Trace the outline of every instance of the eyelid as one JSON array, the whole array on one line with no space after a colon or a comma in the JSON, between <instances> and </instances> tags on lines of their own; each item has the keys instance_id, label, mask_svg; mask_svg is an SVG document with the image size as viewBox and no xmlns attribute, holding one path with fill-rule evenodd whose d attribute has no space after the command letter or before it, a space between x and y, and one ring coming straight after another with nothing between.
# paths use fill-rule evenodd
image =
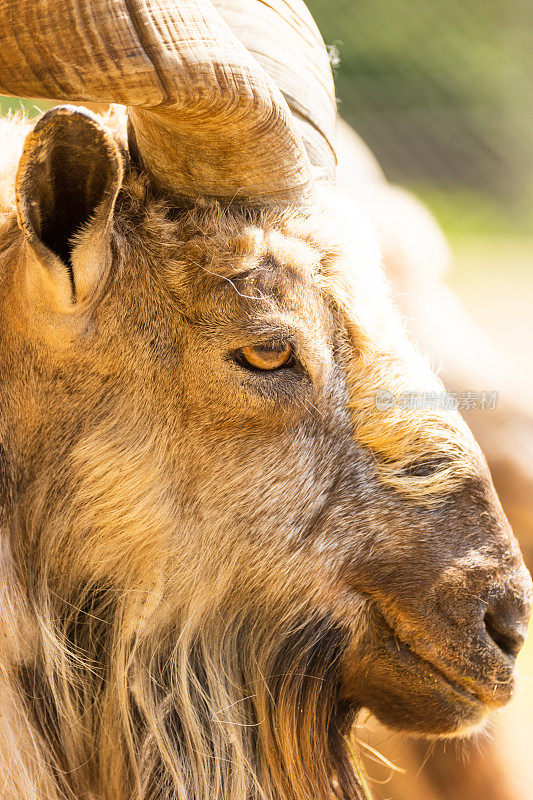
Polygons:
<instances>
[{"instance_id":1,"label":"eyelid","mask_svg":"<svg viewBox=\"0 0 533 800\"><path fill-rule=\"evenodd\" d=\"M237 349L252 348L270 350L276 350L280 352L289 346L294 355L298 348L298 343L296 339L293 335L267 335L241 340Z\"/></svg>"},{"instance_id":2,"label":"eyelid","mask_svg":"<svg viewBox=\"0 0 533 800\"><path fill-rule=\"evenodd\" d=\"M241 326L241 332L244 336L249 335L254 337L258 336L265 339L284 338L294 335L294 329L292 325L288 324L282 319L277 320L259 319L249 319Z\"/></svg>"},{"instance_id":3,"label":"eyelid","mask_svg":"<svg viewBox=\"0 0 533 800\"><path fill-rule=\"evenodd\" d=\"M256 342L251 345L244 345L242 349L247 348L251 348L259 350L271 351L279 353L287 349L293 349L292 343L286 339L269 339Z\"/></svg>"},{"instance_id":4,"label":"eyelid","mask_svg":"<svg viewBox=\"0 0 533 800\"><path fill-rule=\"evenodd\" d=\"M243 333L236 348L269 346L272 342L278 342L290 345L293 351L297 351L299 342L293 331L285 329L268 329L262 328L256 332L252 330Z\"/></svg>"}]
</instances>

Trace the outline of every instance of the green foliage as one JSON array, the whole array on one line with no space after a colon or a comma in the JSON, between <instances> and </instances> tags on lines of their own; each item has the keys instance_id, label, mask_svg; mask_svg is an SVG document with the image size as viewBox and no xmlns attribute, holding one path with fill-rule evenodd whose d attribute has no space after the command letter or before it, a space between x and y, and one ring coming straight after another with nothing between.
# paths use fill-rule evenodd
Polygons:
<instances>
[{"instance_id":1,"label":"green foliage","mask_svg":"<svg viewBox=\"0 0 533 800\"><path fill-rule=\"evenodd\" d=\"M19 98L0 96L0 115L4 116L11 113L22 112L30 118L37 116L53 104L42 100L27 100Z\"/></svg>"},{"instance_id":2,"label":"green foliage","mask_svg":"<svg viewBox=\"0 0 533 800\"><path fill-rule=\"evenodd\" d=\"M524 192L533 173L533 105L529 93L532 63L531 35L533 31L533 6L526 0L307 0L327 43L336 45L342 58L336 76L341 113L372 146L389 176L395 180L430 182L446 188L461 186L489 191L507 200Z\"/></svg>"},{"instance_id":3,"label":"green foliage","mask_svg":"<svg viewBox=\"0 0 533 800\"><path fill-rule=\"evenodd\" d=\"M530 239L533 235L533 216L531 212L533 202L526 196L511 203L505 203L498 197L482 191L477 191L462 187L443 189L430 184L424 185L416 184L409 187L433 213L446 234L453 241L473 238L481 240L489 240L495 237L499 239Z\"/></svg>"}]
</instances>

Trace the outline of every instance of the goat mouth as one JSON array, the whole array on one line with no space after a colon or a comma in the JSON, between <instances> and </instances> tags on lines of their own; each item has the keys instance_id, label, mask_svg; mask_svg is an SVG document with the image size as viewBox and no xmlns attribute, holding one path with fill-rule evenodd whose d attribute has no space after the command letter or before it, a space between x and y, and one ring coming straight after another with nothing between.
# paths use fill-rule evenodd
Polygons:
<instances>
[{"instance_id":1,"label":"goat mouth","mask_svg":"<svg viewBox=\"0 0 533 800\"><path fill-rule=\"evenodd\" d=\"M440 663L423 655L402 638L380 610L376 608L382 632L382 650L393 658L397 665L404 664L406 668L421 676L432 677L437 688L437 681L449 688L458 699L484 708L488 711L501 707L509 701L514 691L516 676L514 659L510 660L501 653L497 655L489 650L485 649L487 657L467 667L467 662L462 662L465 668L463 673L446 664L444 658ZM458 642L451 641L446 644L446 649L452 652L460 647ZM497 678L493 670L496 666L499 674Z\"/></svg>"},{"instance_id":2,"label":"goat mouth","mask_svg":"<svg viewBox=\"0 0 533 800\"><path fill-rule=\"evenodd\" d=\"M353 652L354 662L348 663L345 675L345 697L358 707L366 707L389 727L416 735L439 737L470 733L479 727L491 710L506 703L510 697L514 681L514 670L505 670L505 687L500 685L497 692L490 676L492 670L485 671L482 663L469 665L463 654L458 655L458 669L450 668L446 659L458 649L458 643L443 641L444 664L424 654L403 639L378 608L372 602L371 623L358 640Z\"/></svg>"}]
</instances>

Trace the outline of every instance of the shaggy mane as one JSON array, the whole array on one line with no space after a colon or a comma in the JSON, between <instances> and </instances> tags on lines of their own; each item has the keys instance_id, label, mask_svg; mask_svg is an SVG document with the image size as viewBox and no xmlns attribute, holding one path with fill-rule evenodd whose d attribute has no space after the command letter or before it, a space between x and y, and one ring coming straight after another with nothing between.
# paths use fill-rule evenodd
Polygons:
<instances>
[{"instance_id":1,"label":"shaggy mane","mask_svg":"<svg viewBox=\"0 0 533 800\"><path fill-rule=\"evenodd\" d=\"M145 597L118 596L111 590L82 587L61 598L46 587L43 574L29 590L31 608L37 613L31 653L1 683L4 710L11 719L15 741L0 741L3 765L2 798L61 800L137 798L144 800L332 800L353 800L361 792L344 743L353 722L353 713L339 701L340 657L348 645L349 633L330 618L299 607L287 613L281 609L246 610L229 595L218 600L215 612L206 597L168 623L147 623ZM30 632L17 630L19 641Z\"/></svg>"}]
</instances>

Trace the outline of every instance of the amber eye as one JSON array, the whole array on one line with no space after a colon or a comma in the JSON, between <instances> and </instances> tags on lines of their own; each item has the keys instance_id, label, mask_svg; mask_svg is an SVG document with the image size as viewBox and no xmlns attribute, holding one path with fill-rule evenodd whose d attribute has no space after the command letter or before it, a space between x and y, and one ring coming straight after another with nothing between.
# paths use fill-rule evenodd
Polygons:
<instances>
[{"instance_id":1,"label":"amber eye","mask_svg":"<svg viewBox=\"0 0 533 800\"><path fill-rule=\"evenodd\" d=\"M241 348L238 352L239 359L243 365L258 370L270 371L278 369L284 366L288 366L292 359L293 355L293 350L291 345L285 341L282 340L263 343L256 345Z\"/></svg>"}]
</instances>

